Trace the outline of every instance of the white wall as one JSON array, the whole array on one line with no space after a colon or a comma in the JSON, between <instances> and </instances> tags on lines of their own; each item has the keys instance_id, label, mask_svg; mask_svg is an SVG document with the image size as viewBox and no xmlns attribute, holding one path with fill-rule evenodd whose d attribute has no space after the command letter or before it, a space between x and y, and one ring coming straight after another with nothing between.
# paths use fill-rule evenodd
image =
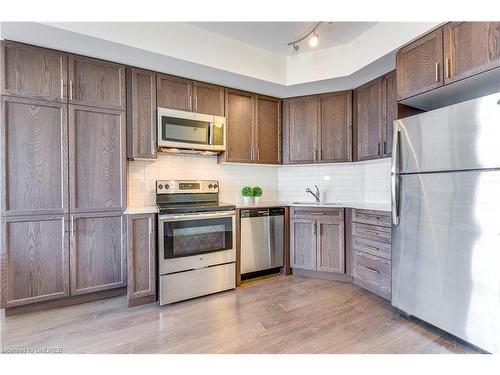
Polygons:
<instances>
[{"instance_id":1,"label":"white wall","mask_svg":"<svg viewBox=\"0 0 500 375\"><path fill-rule=\"evenodd\" d=\"M220 181L220 200L227 202L241 202L240 190L245 185L262 187L263 191L262 201L273 202L314 201L313 197L305 192L306 187L313 188L316 183L322 192L322 200L333 202L365 202L390 204L390 159L386 159L367 162L296 166L256 166L245 164L217 164L216 157L206 157L164 154L159 154L156 161L129 161L128 185L129 207L155 205L155 181L161 179L214 179ZM144 184L145 190L141 190Z\"/></svg>"}]
</instances>

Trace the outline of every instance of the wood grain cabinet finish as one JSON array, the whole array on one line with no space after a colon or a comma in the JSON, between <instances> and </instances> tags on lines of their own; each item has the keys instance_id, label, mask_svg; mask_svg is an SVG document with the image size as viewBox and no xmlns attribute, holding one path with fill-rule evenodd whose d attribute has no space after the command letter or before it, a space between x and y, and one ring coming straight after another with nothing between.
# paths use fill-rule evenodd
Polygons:
<instances>
[{"instance_id":1,"label":"wood grain cabinet finish","mask_svg":"<svg viewBox=\"0 0 500 375\"><path fill-rule=\"evenodd\" d=\"M224 116L224 88L219 86L194 81L192 85L193 85L193 112L208 114L216 116Z\"/></svg>"},{"instance_id":2,"label":"wood grain cabinet finish","mask_svg":"<svg viewBox=\"0 0 500 375\"><path fill-rule=\"evenodd\" d=\"M192 95L193 85L192 81L187 79L163 74L157 74L157 103L158 107L175 109L177 110L192 111L193 108L192 103Z\"/></svg>"},{"instance_id":3,"label":"wood grain cabinet finish","mask_svg":"<svg viewBox=\"0 0 500 375\"><path fill-rule=\"evenodd\" d=\"M69 151L70 159L69 163L70 179L70 212L92 212L101 211L124 210L126 203L126 193L125 186L126 174L125 129L124 112L112 110L69 105Z\"/></svg>"},{"instance_id":4,"label":"wood grain cabinet finish","mask_svg":"<svg viewBox=\"0 0 500 375\"><path fill-rule=\"evenodd\" d=\"M444 28L444 50L445 84L453 82L482 72L500 66L500 22L454 22L447 24Z\"/></svg>"},{"instance_id":5,"label":"wood grain cabinet finish","mask_svg":"<svg viewBox=\"0 0 500 375\"><path fill-rule=\"evenodd\" d=\"M255 95L245 92L230 89L226 89L225 94L225 111L227 131L227 141L226 150L223 154L219 156L219 161L230 162L253 163L254 148L255 110Z\"/></svg>"},{"instance_id":6,"label":"wood grain cabinet finish","mask_svg":"<svg viewBox=\"0 0 500 375\"><path fill-rule=\"evenodd\" d=\"M128 274L127 281L128 286L127 290L129 306L152 302L156 300L156 214L138 214L127 216L127 244L128 248L127 253Z\"/></svg>"},{"instance_id":7,"label":"wood grain cabinet finish","mask_svg":"<svg viewBox=\"0 0 500 375\"><path fill-rule=\"evenodd\" d=\"M68 212L68 191L67 104L3 96L1 101L0 137L1 167L1 196L0 206L2 216L49 214L60 214Z\"/></svg>"},{"instance_id":8,"label":"wood grain cabinet finish","mask_svg":"<svg viewBox=\"0 0 500 375\"><path fill-rule=\"evenodd\" d=\"M60 298L69 295L69 257L68 224L64 215L42 215L38 216L7 218L2 218L0 251L1 295L0 303L1 307L12 307Z\"/></svg>"},{"instance_id":9,"label":"wood grain cabinet finish","mask_svg":"<svg viewBox=\"0 0 500 375\"><path fill-rule=\"evenodd\" d=\"M443 63L443 29L439 28L404 47L397 52L397 90L398 100L405 99L441 86L444 84Z\"/></svg>"},{"instance_id":10,"label":"wood grain cabinet finish","mask_svg":"<svg viewBox=\"0 0 500 375\"><path fill-rule=\"evenodd\" d=\"M126 110L126 95L125 66L109 62L76 55L69 55L68 69L69 83L69 103L73 104L112 109L121 110Z\"/></svg>"},{"instance_id":11,"label":"wood grain cabinet finish","mask_svg":"<svg viewBox=\"0 0 500 375\"><path fill-rule=\"evenodd\" d=\"M354 159L358 161L375 159L391 156L392 146L392 136L393 122L397 116L397 101L395 96L396 86L395 72L391 72L372 81L356 89L354 97L354 129L353 133L355 138Z\"/></svg>"},{"instance_id":12,"label":"wood grain cabinet finish","mask_svg":"<svg viewBox=\"0 0 500 375\"><path fill-rule=\"evenodd\" d=\"M262 164L280 164L281 160L281 103L280 99L256 95L256 114L254 156L255 163Z\"/></svg>"},{"instance_id":13,"label":"wood grain cabinet finish","mask_svg":"<svg viewBox=\"0 0 500 375\"><path fill-rule=\"evenodd\" d=\"M67 78L68 56L64 53L22 44L10 42L0 42L0 94L18 96L26 98L40 99L52 101L63 102L67 102Z\"/></svg>"},{"instance_id":14,"label":"wood grain cabinet finish","mask_svg":"<svg viewBox=\"0 0 500 375\"><path fill-rule=\"evenodd\" d=\"M319 152L318 161L323 162L343 162L352 161L352 91L343 91L319 96L320 123L319 140Z\"/></svg>"},{"instance_id":15,"label":"wood grain cabinet finish","mask_svg":"<svg viewBox=\"0 0 500 375\"><path fill-rule=\"evenodd\" d=\"M127 157L130 159L142 158L151 159L156 159L156 128L157 124L156 111L156 74L153 72L136 68L127 68Z\"/></svg>"},{"instance_id":16,"label":"wood grain cabinet finish","mask_svg":"<svg viewBox=\"0 0 500 375\"><path fill-rule=\"evenodd\" d=\"M317 220L317 242L317 270L322 271L334 272L341 273L345 273L344 229L344 222L324 220Z\"/></svg>"},{"instance_id":17,"label":"wood grain cabinet finish","mask_svg":"<svg viewBox=\"0 0 500 375\"><path fill-rule=\"evenodd\" d=\"M344 214L343 209L323 209L291 208L290 235L290 243L291 267L301 269L336 273L345 274L345 241Z\"/></svg>"},{"instance_id":18,"label":"wood grain cabinet finish","mask_svg":"<svg viewBox=\"0 0 500 375\"><path fill-rule=\"evenodd\" d=\"M315 219L291 219L290 232L291 235L290 240L291 266L293 268L308 269L312 270L316 269L316 255L317 237L316 239L317 224Z\"/></svg>"},{"instance_id":19,"label":"wood grain cabinet finish","mask_svg":"<svg viewBox=\"0 0 500 375\"><path fill-rule=\"evenodd\" d=\"M319 110L319 102L317 96L305 97L284 100L284 160L285 164L313 163L317 161L318 157L318 146Z\"/></svg>"},{"instance_id":20,"label":"wood grain cabinet finish","mask_svg":"<svg viewBox=\"0 0 500 375\"><path fill-rule=\"evenodd\" d=\"M110 213L85 213L70 215L70 289L71 295L78 295L126 286L126 229L125 216L120 212Z\"/></svg>"}]
</instances>

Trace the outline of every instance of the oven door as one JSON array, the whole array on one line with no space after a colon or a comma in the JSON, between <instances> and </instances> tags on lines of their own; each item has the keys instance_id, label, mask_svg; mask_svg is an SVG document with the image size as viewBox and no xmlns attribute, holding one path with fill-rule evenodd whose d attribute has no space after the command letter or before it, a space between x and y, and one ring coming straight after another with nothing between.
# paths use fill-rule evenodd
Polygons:
<instances>
[{"instance_id":1,"label":"oven door","mask_svg":"<svg viewBox=\"0 0 500 375\"><path fill-rule=\"evenodd\" d=\"M158 108L158 145L162 147L192 149L203 150L212 150L211 139L211 130L213 127L213 116L206 115L174 110Z\"/></svg>"},{"instance_id":2,"label":"oven door","mask_svg":"<svg viewBox=\"0 0 500 375\"><path fill-rule=\"evenodd\" d=\"M160 274L165 274L202 268L235 261L234 231L235 225L235 211L225 211L212 213L160 216L159 221L159 264Z\"/></svg>"}]
</instances>

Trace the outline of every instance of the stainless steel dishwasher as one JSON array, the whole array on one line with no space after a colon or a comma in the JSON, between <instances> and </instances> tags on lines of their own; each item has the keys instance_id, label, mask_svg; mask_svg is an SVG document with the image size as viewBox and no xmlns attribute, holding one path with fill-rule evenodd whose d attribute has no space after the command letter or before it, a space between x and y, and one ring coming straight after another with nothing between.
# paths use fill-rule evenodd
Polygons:
<instances>
[{"instance_id":1,"label":"stainless steel dishwasher","mask_svg":"<svg viewBox=\"0 0 500 375\"><path fill-rule=\"evenodd\" d=\"M284 208L242 209L241 214L241 274L246 274L275 268L282 267L284 263Z\"/></svg>"}]
</instances>

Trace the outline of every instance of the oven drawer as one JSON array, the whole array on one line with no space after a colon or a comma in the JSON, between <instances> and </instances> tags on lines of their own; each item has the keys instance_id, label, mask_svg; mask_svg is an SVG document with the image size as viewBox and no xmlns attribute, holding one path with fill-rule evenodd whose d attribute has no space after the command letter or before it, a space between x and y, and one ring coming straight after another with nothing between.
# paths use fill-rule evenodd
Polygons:
<instances>
[{"instance_id":1,"label":"oven drawer","mask_svg":"<svg viewBox=\"0 0 500 375\"><path fill-rule=\"evenodd\" d=\"M236 288L235 271L235 263L229 263L195 270L160 276L160 305L172 303L197 297Z\"/></svg>"},{"instance_id":2,"label":"oven drawer","mask_svg":"<svg viewBox=\"0 0 500 375\"><path fill-rule=\"evenodd\" d=\"M236 258L236 250L232 249L220 251L197 255L168 259L164 259L160 248L159 261L159 269L160 275L203 268L224 263L235 262Z\"/></svg>"},{"instance_id":3,"label":"oven drawer","mask_svg":"<svg viewBox=\"0 0 500 375\"><path fill-rule=\"evenodd\" d=\"M353 269L354 283L388 300L391 298L391 262L388 260L368 254L354 251L354 265Z\"/></svg>"}]
</instances>

